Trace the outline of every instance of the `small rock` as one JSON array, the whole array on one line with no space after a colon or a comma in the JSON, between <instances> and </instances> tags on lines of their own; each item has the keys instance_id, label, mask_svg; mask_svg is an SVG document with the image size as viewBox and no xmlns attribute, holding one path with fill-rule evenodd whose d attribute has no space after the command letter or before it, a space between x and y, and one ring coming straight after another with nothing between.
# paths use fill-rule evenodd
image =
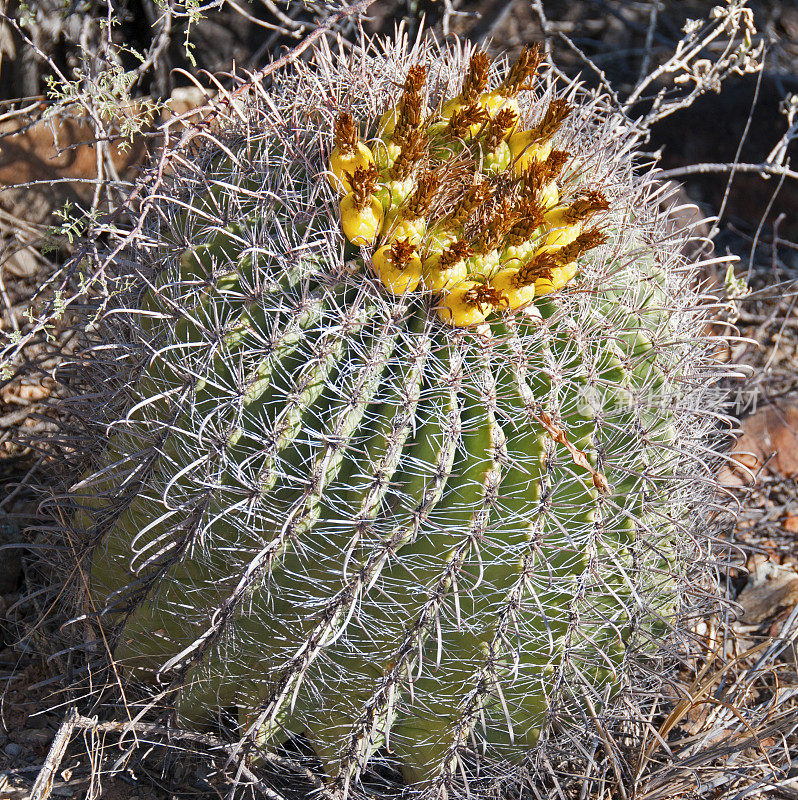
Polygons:
<instances>
[{"instance_id":1,"label":"small rock","mask_svg":"<svg viewBox=\"0 0 798 800\"><path fill-rule=\"evenodd\" d=\"M29 744L49 744L54 737L54 732L49 729L43 728L36 728L34 729L30 729L20 732L17 737L22 741Z\"/></svg>"},{"instance_id":2,"label":"small rock","mask_svg":"<svg viewBox=\"0 0 798 800\"><path fill-rule=\"evenodd\" d=\"M784 520L783 525L786 530L791 533L798 533L798 515L791 515Z\"/></svg>"},{"instance_id":3,"label":"small rock","mask_svg":"<svg viewBox=\"0 0 798 800\"><path fill-rule=\"evenodd\" d=\"M15 758L21 754L22 748L19 744L12 742L5 745L3 749L5 754L11 758Z\"/></svg>"}]
</instances>

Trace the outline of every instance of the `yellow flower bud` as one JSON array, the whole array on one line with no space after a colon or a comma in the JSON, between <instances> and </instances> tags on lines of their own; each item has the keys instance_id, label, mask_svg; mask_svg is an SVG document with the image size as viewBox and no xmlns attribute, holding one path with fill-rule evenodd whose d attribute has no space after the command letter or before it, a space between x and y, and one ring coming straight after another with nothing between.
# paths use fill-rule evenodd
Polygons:
<instances>
[{"instance_id":1,"label":"yellow flower bud","mask_svg":"<svg viewBox=\"0 0 798 800\"><path fill-rule=\"evenodd\" d=\"M427 290L437 293L449 291L457 284L467 277L467 268L464 260L459 261L446 268L440 268L441 254L436 252L424 260L422 271L424 286Z\"/></svg>"},{"instance_id":2,"label":"yellow flower bud","mask_svg":"<svg viewBox=\"0 0 798 800\"><path fill-rule=\"evenodd\" d=\"M392 136L399 117L399 110L396 105L387 109L380 118L377 131L378 136L383 139L388 139Z\"/></svg>"},{"instance_id":3,"label":"yellow flower bud","mask_svg":"<svg viewBox=\"0 0 798 800\"><path fill-rule=\"evenodd\" d=\"M518 177L534 163L542 163L548 158L553 147L552 141L536 141L537 134L533 131L523 131L512 134L509 138L508 142L513 159L513 174Z\"/></svg>"},{"instance_id":4,"label":"yellow flower bud","mask_svg":"<svg viewBox=\"0 0 798 800\"><path fill-rule=\"evenodd\" d=\"M419 285L422 274L422 268L421 261L417 254L413 253L402 267L393 256L391 245L386 245L377 249L373 256L374 268L380 278L383 285L388 291L395 295L401 295L415 290Z\"/></svg>"},{"instance_id":5,"label":"yellow flower bud","mask_svg":"<svg viewBox=\"0 0 798 800\"><path fill-rule=\"evenodd\" d=\"M415 218L409 219L402 216L400 209L388 214L382 227L382 233L386 238L386 242L393 242L402 239L406 239L413 245L420 246L421 242L426 231L426 221L422 218Z\"/></svg>"},{"instance_id":6,"label":"yellow flower bud","mask_svg":"<svg viewBox=\"0 0 798 800\"><path fill-rule=\"evenodd\" d=\"M533 301L536 292L534 283L522 285L518 277L518 268L505 268L496 273L491 279L490 284L502 297L506 302L506 308L513 311L527 305Z\"/></svg>"},{"instance_id":7,"label":"yellow flower bud","mask_svg":"<svg viewBox=\"0 0 798 800\"><path fill-rule=\"evenodd\" d=\"M374 160L379 170L383 172L389 170L401 153L401 147L391 142L385 142L381 140L377 140L373 145Z\"/></svg>"},{"instance_id":8,"label":"yellow flower bud","mask_svg":"<svg viewBox=\"0 0 798 800\"><path fill-rule=\"evenodd\" d=\"M551 274L551 278L539 278L535 283L535 292L537 296L548 294L552 292L558 291L571 281L578 271L578 267L575 261L567 265L553 269Z\"/></svg>"},{"instance_id":9,"label":"yellow flower bud","mask_svg":"<svg viewBox=\"0 0 798 800\"><path fill-rule=\"evenodd\" d=\"M328 177L333 187L342 194L352 191L351 183L346 173L352 174L358 168L366 168L375 161L370 149L362 142L358 142L354 149L346 151L342 151L336 148L331 152L329 167L331 173Z\"/></svg>"},{"instance_id":10,"label":"yellow flower bud","mask_svg":"<svg viewBox=\"0 0 798 800\"><path fill-rule=\"evenodd\" d=\"M386 212L397 209L412 194L416 187L415 178L409 177L403 180L390 180L380 186L376 194Z\"/></svg>"},{"instance_id":11,"label":"yellow flower bud","mask_svg":"<svg viewBox=\"0 0 798 800\"><path fill-rule=\"evenodd\" d=\"M545 226L551 229L545 240L545 245L550 248L563 247L572 243L579 235L582 231L583 227L581 222L571 222L568 218L569 209L560 207L547 211L544 217Z\"/></svg>"},{"instance_id":12,"label":"yellow flower bud","mask_svg":"<svg viewBox=\"0 0 798 800\"><path fill-rule=\"evenodd\" d=\"M515 97L508 97L499 90L495 90L481 94L478 100L479 104L487 111L490 117L495 117L502 109L508 109L514 112L518 116L520 112L519 103Z\"/></svg>"},{"instance_id":13,"label":"yellow flower bud","mask_svg":"<svg viewBox=\"0 0 798 800\"><path fill-rule=\"evenodd\" d=\"M546 209L551 209L559 203L560 199L560 193L556 181L553 180L546 184L541 193L540 200L541 205Z\"/></svg>"},{"instance_id":14,"label":"yellow flower bud","mask_svg":"<svg viewBox=\"0 0 798 800\"><path fill-rule=\"evenodd\" d=\"M468 259L467 266L469 273L480 275L486 277L499 268L500 264L500 254L496 249L488 253L475 255Z\"/></svg>"},{"instance_id":15,"label":"yellow flower bud","mask_svg":"<svg viewBox=\"0 0 798 800\"><path fill-rule=\"evenodd\" d=\"M344 234L349 241L356 245L369 246L374 243L381 226L383 215L382 205L376 197L370 197L362 208L358 209L354 195L348 193L340 202L341 223Z\"/></svg>"}]
</instances>

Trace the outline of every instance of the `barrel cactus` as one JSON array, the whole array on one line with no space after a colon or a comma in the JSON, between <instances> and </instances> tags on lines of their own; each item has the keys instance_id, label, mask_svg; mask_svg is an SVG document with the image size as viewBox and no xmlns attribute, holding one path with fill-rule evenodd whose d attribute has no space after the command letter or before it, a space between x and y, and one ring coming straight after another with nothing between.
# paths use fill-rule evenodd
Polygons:
<instances>
[{"instance_id":1,"label":"barrel cactus","mask_svg":"<svg viewBox=\"0 0 798 800\"><path fill-rule=\"evenodd\" d=\"M335 56L322 44L311 61L278 75L270 92L254 93L207 146L186 154L167 195L158 200L159 221L134 256L146 286L126 296L127 409L110 426L100 464L76 487L74 525L92 537L90 596L121 676L147 695L172 698L179 725L230 730L259 752L301 738L324 780L342 790L377 762L396 765L406 783L426 792L449 791L479 766L518 764L546 731L582 730L628 691L635 663L656 657L683 612L697 561L690 519L703 495L696 469L707 446L710 365L692 273L678 252L686 233L667 231L652 178L635 174L634 135L603 97L572 88L561 97L537 49L528 49L510 66L461 47L400 40Z\"/></svg>"}]
</instances>

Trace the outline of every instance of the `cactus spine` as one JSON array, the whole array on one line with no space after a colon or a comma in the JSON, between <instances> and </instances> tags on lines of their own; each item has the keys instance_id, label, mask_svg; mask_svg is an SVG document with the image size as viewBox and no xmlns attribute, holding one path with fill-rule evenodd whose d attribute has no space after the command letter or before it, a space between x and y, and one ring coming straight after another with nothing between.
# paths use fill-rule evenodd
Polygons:
<instances>
[{"instance_id":1,"label":"cactus spine","mask_svg":"<svg viewBox=\"0 0 798 800\"><path fill-rule=\"evenodd\" d=\"M530 49L492 86L486 56L418 49L409 58L398 43L388 55L334 58L322 47L315 67L281 79L268 106L251 105L252 127L197 167L210 193L192 193L190 176L176 181L175 196L163 202L165 224L153 262L165 264L139 313L139 337L149 352L130 387L136 400L115 429L90 494L111 496L114 508L85 496L78 523L101 534L92 562L93 599L117 634L114 655L124 673L142 681L172 679L181 724L204 726L232 713L240 729L265 748L304 734L331 782L343 788L376 757L396 762L408 782L434 792L454 786L469 759L517 763L550 723L577 725L585 696L600 709L628 682L630 653L663 633L678 610L687 550L681 531L690 483L682 478L705 430L695 410L705 359L690 283L672 243L663 242L645 180L635 183L617 119L588 97L552 98L537 89L540 55ZM389 79L401 66L406 77L401 93L386 103Z\"/></svg>"}]
</instances>

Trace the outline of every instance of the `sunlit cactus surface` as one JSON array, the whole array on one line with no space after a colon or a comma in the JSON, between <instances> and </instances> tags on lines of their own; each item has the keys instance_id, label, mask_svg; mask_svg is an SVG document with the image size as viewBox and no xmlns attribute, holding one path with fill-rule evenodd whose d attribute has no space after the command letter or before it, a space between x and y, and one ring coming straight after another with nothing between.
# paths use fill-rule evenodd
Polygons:
<instances>
[{"instance_id":1,"label":"sunlit cactus surface","mask_svg":"<svg viewBox=\"0 0 798 800\"><path fill-rule=\"evenodd\" d=\"M127 412L110 425L102 463L77 489L76 525L95 537L90 592L122 679L166 703L173 701L180 726L227 730L263 750L301 740L313 766L330 786L347 787L378 762L392 764L419 792L451 791L475 774L499 775L524 759L540 738L587 730L599 714L607 725L634 685L634 665L658 655L678 624L697 559L692 517L703 496L696 471L706 443L710 369L692 273L678 254L686 234L666 230L653 180L636 175L631 133L606 100L572 87L559 95L538 51L528 48L512 66L457 47L411 46L401 40L334 56L325 46L231 111L229 129L184 158L169 195L159 199L159 222L134 256L148 284L123 311L129 322Z\"/></svg>"}]
</instances>

